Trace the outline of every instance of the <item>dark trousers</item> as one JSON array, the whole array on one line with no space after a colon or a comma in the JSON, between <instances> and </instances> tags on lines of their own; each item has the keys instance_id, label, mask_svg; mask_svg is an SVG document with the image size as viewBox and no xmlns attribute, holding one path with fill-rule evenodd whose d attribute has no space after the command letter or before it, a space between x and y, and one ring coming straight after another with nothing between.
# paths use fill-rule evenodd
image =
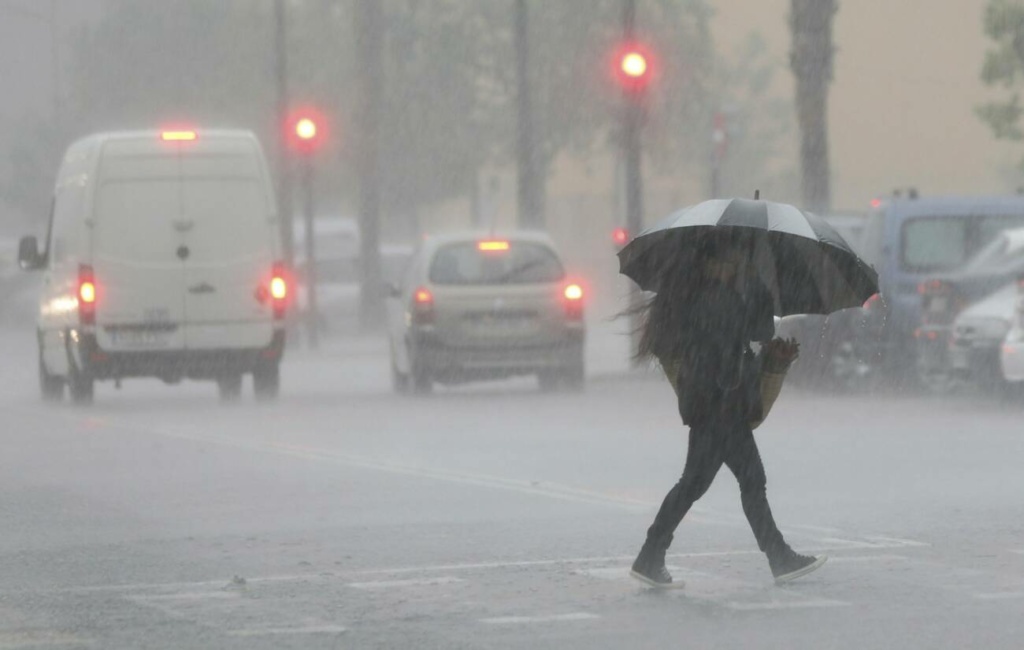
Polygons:
<instances>
[{"instance_id":1,"label":"dark trousers","mask_svg":"<svg viewBox=\"0 0 1024 650\"><path fill-rule=\"evenodd\" d=\"M660 550L666 549L671 542L673 533L693 504L707 491L723 463L729 468L739 482L743 509L760 549L772 558L787 547L775 523L766 496L766 474L751 429L746 422L719 422L691 426L687 457L682 477L665 498L652 526L648 530L648 544Z\"/></svg>"}]
</instances>

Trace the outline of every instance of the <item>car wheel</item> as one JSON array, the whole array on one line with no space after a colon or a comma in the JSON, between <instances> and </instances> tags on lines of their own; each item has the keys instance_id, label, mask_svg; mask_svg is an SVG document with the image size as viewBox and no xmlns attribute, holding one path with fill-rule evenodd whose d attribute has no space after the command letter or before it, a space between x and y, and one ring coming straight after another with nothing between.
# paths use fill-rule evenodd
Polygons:
<instances>
[{"instance_id":1,"label":"car wheel","mask_svg":"<svg viewBox=\"0 0 1024 650\"><path fill-rule=\"evenodd\" d=\"M280 365L276 362L270 363L261 363L256 366L253 371L253 387L254 395L257 401L270 401L275 399L279 396L280 388Z\"/></svg>"},{"instance_id":2,"label":"car wheel","mask_svg":"<svg viewBox=\"0 0 1024 650\"><path fill-rule=\"evenodd\" d=\"M404 395L408 393L410 388L410 380L409 376L400 372L396 366L393 357L390 363L390 372L392 388L395 393Z\"/></svg>"},{"instance_id":3,"label":"car wheel","mask_svg":"<svg viewBox=\"0 0 1024 650\"><path fill-rule=\"evenodd\" d=\"M559 382L560 378L558 372L551 370L544 370L537 373L538 388L542 392L551 392L556 391L559 387Z\"/></svg>"},{"instance_id":4,"label":"car wheel","mask_svg":"<svg viewBox=\"0 0 1024 650\"><path fill-rule=\"evenodd\" d=\"M412 391L417 394L428 394L432 392L433 386L433 382L429 368L420 360L416 354L410 351L410 362Z\"/></svg>"},{"instance_id":5,"label":"car wheel","mask_svg":"<svg viewBox=\"0 0 1024 650\"><path fill-rule=\"evenodd\" d=\"M71 363L69 370L68 386L70 397L72 402L79 405L87 405L92 403L94 398L94 379L86 373L81 371Z\"/></svg>"},{"instance_id":6,"label":"car wheel","mask_svg":"<svg viewBox=\"0 0 1024 650\"><path fill-rule=\"evenodd\" d=\"M51 375L46 369L42 357L42 351L40 350L38 365L38 371L40 388L42 399L47 402L58 402L62 400L64 395L64 387L65 383L62 378Z\"/></svg>"},{"instance_id":7,"label":"car wheel","mask_svg":"<svg viewBox=\"0 0 1024 650\"><path fill-rule=\"evenodd\" d=\"M230 402L235 402L240 398L242 385L242 377L241 372L223 376L217 379L218 392L220 400L225 403Z\"/></svg>"}]
</instances>

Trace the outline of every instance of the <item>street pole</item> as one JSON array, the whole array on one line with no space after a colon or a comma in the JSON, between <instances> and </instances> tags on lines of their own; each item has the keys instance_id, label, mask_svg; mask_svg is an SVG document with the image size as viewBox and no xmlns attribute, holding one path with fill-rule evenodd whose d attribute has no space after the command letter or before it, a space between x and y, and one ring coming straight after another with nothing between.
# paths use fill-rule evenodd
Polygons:
<instances>
[{"instance_id":1,"label":"street pole","mask_svg":"<svg viewBox=\"0 0 1024 650\"><path fill-rule=\"evenodd\" d=\"M383 55L386 24L381 1L377 0L355 0L353 8L356 58L359 72L359 99L356 118L358 133L356 137L361 251L360 327L364 332L378 331L385 317L382 289L383 277L380 258L379 237L381 207L380 122L384 104Z\"/></svg>"},{"instance_id":2,"label":"street pole","mask_svg":"<svg viewBox=\"0 0 1024 650\"><path fill-rule=\"evenodd\" d=\"M285 138L285 133L289 110L286 9L284 0L274 0L275 34L275 58L276 98L276 137L274 141L276 145L278 180L278 207L280 231L285 262L290 268L294 266L294 247L292 197L292 178L290 164L290 155Z\"/></svg>"},{"instance_id":3,"label":"street pole","mask_svg":"<svg viewBox=\"0 0 1024 650\"><path fill-rule=\"evenodd\" d=\"M537 157L536 135L534 126L529 69L528 13L527 0L515 0L515 44L517 91L517 195L518 221L521 228L540 228L544 226L542 182Z\"/></svg>"},{"instance_id":4,"label":"street pole","mask_svg":"<svg viewBox=\"0 0 1024 650\"><path fill-rule=\"evenodd\" d=\"M628 89L624 92L623 111L623 150L625 178L626 218L627 229L631 237L637 236L643 229L643 214L642 151L641 132L643 117L643 93ZM638 286L634 285L630 293L630 308L631 354L635 356L640 338L642 295ZM623 20L624 42L631 43L635 37L636 0L624 0L623 11Z\"/></svg>"},{"instance_id":5,"label":"street pole","mask_svg":"<svg viewBox=\"0 0 1024 650\"><path fill-rule=\"evenodd\" d=\"M317 267L315 253L313 178L311 152L307 152L302 156L301 171L301 178L304 201L304 220L306 275L305 280L307 295L307 309L306 320L309 349L317 350L319 346L319 318L317 298Z\"/></svg>"}]
</instances>

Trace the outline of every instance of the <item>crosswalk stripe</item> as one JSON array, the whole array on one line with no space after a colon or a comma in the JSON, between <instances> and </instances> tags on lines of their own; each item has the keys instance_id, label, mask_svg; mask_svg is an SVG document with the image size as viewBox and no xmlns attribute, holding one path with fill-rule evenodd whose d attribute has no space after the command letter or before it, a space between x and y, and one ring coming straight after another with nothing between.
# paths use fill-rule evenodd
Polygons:
<instances>
[{"instance_id":1,"label":"crosswalk stripe","mask_svg":"<svg viewBox=\"0 0 1024 650\"><path fill-rule=\"evenodd\" d=\"M493 625L524 624L579 621L600 619L598 615L582 612L555 615L539 616L512 616L485 618L479 620L483 623Z\"/></svg>"}]
</instances>

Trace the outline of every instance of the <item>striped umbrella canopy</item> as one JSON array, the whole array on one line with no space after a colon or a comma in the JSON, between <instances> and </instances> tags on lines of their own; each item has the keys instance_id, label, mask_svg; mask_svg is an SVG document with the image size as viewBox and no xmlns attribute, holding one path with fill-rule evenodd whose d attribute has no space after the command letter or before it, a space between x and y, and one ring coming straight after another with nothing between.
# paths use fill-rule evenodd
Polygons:
<instances>
[{"instance_id":1,"label":"striped umbrella canopy","mask_svg":"<svg viewBox=\"0 0 1024 650\"><path fill-rule=\"evenodd\" d=\"M701 277L702 270L695 268L701 249L706 251L711 240L737 242L760 279L771 292L775 302L775 314L779 317L796 314L824 314L861 305L878 290L877 272L857 256L839 233L820 217L787 204L745 199L724 199L706 201L672 213L655 225L641 233L619 252L620 272L631 278L644 290L657 292L669 283L695 281Z\"/></svg>"}]
</instances>

